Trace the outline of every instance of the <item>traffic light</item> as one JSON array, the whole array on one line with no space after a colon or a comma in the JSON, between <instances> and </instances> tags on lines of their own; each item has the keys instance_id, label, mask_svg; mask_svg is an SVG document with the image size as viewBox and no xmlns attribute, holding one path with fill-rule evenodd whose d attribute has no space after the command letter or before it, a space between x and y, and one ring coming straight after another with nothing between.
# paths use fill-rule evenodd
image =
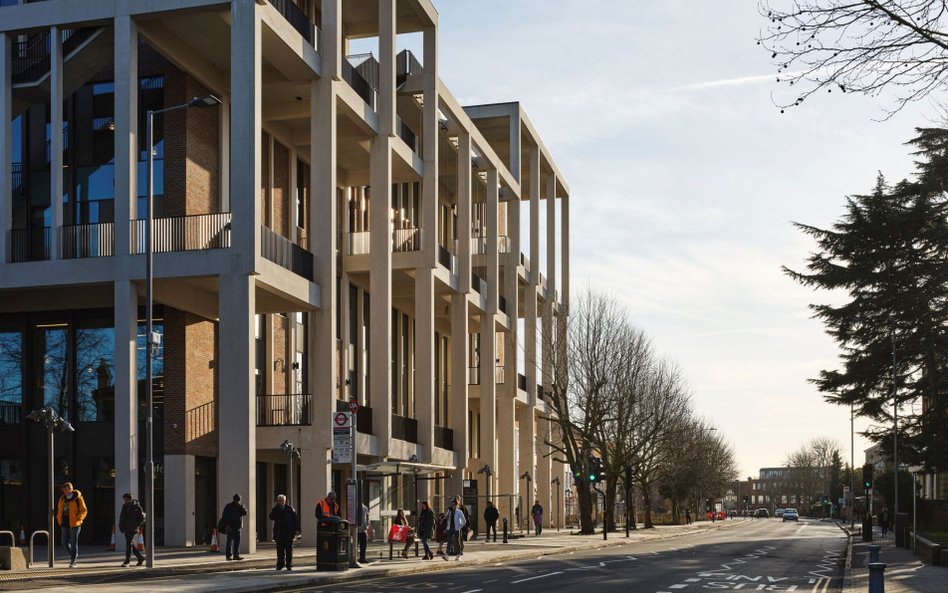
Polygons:
<instances>
[{"instance_id":1,"label":"traffic light","mask_svg":"<svg viewBox=\"0 0 948 593\"><path fill-rule=\"evenodd\" d=\"M866 490L871 490L873 487L873 474L874 466L871 464L866 464L863 468L863 485Z\"/></svg>"},{"instance_id":2,"label":"traffic light","mask_svg":"<svg viewBox=\"0 0 948 593\"><path fill-rule=\"evenodd\" d=\"M575 481L580 482L584 480L585 469L584 465L580 463L581 464L573 464L571 467Z\"/></svg>"},{"instance_id":3,"label":"traffic light","mask_svg":"<svg viewBox=\"0 0 948 593\"><path fill-rule=\"evenodd\" d=\"M625 467L625 488L626 492L631 492L633 485L633 466L629 465Z\"/></svg>"},{"instance_id":4,"label":"traffic light","mask_svg":"<svg viewBox=\"0 0 948 593\"><path fill-rule=\"evenodd\" d=\"M602 479L602 462L600 458L594 456L590 456L588 466L588 480L592 483L599 483Z\"/></svg>"},{"instance_id":5,"label":"traffic light","mask_svg":"<svg viewBox=\"0 0 948 593\"><path fill-rule=\"evenodd\" d=\"M745 495L744 497L743 495L743 501L745 505L749 504L749 496Z\"/></svg>"}]
</instances>

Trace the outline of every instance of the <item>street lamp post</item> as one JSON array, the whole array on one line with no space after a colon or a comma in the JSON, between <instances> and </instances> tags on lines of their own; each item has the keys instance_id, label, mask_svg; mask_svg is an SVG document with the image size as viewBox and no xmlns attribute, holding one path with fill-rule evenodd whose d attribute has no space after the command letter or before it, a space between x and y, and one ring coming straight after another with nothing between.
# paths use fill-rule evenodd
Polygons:
<instances>
[{"instance_id":1,"label":"street lamp post","mask_svg":"<svg viewBox=\"0 0 948 593\"><path fill-rule=\"evenodd\" d=\"M63 432L74 432L72 425L64 418L60 417L56 410L51 407L44 407L38 410L34 410L27 415L27 419L43 424L48 433L48 481L49 505L47 545L48 551L48 567L54 567L54 557L53 550L55 519L55 501L54 446L54 430L58 429Z\"/></svg>"},{"instance_id":2,"label":"street lamp post","mask_svg":"<svg viewBox=\"0 0 948 593\"><path fill-rule=\"evenodd\" d=\"M561 481L559 475L551 481L551 484L556 486L557 498L556 497L557 503L556 507L557 509L557 517L556 528L558 532L560 528L561 516L561 507L560 503L561 499L560 494Z\"/></svg>"},{"instance_id":3,"label":"street lamp post","mask_svg":"<svg viewBox=\"0 0 948 593\"><path fill-rule=\"evenodd\" d=\"M288 456L288 481L287 504L290 504L294 497L295 491L293 485L293 477L295 468L294 459L298 459L301 458L301 452L290 441L286 440L280 445L281 451Z\"/></svg>"},{"instance_id":4,"label":"street lamp post","mask_svg":"<svg viewBox=\"0 0 948 593\"><path fill-rule=\"evenodd\" d=\"M146 415L146 487L147 491L146 506L146 515L149 519L145 527L145 544L146 566L151 569L154 565L154 460L153 443L154 439L153 388L153 376L152 359L160 344L160 336L153 331L153 240L152 236L154 192L153 183L154 147L153 131L155 115L193 107L202 108L212 107L221 104L221 100L211 94L201 97L196 97L187 103L156 110L147 110L147 132L146 136L147 154L146 180L147 188L147 211L145 235L146 247L146 379L145 377L147 406Z\"/></svg>"},{"instance_id":5,"label":"street lamp post","mask_svg":"<svg viewBox=\"0 0 948 593\"><path fill-rule=\"evenodd\" d=\"M487 500L490 501L491 499L491 486L493 471L489 465L485 464L483 467L477 470L477 474L484 474L486 479L487 489Z\"/></svg>"},{"instance_id":6,"label":"street lamp post","mask_svg":"<svg viewBox=\"0 0 948 593\"><path fill-rule=\"evenodd\" d=\"M520 479L525 479L527 483L526 496L522 505L529 504L528 498L532 497L532 492L531 487L532 477L529 471L525 471L520 477ZM525 505L521 509L521 518L525 511Z\"/></svg>"},{"instance_id":7,"label":"street lamp post","mask_svg":"<svg viewBox=\"0 0 948 593\"><path fill-rule=\"evenodd\" d=\"M854 485L854 477L855 473L854 460L854 407L851 403L851 456L850 479L849 506L849 510L851 521L851 532L854 531L855 492Z\"/></svg>"}]
</instances>

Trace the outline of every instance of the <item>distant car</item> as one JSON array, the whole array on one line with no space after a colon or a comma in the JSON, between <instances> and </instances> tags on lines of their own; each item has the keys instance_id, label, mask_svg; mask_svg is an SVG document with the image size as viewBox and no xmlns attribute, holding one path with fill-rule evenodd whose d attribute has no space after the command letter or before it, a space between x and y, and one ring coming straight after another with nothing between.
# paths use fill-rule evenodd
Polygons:
<instances>
[{"instance_id":1,"label":"distant car","mask_svg":"<svg viewBox=\"0 0 948 593\"><path fill-rule=\"evenodd\" d=\"M775 518L779 518L783 516L785 509L781 508L777 508L779 509L775 509L775 513L774 514Z\"/></svg>"},{"instance_id":2,"label":"distant car","mask_svg":"<svg viewBox=\"0 0 948 593\"><path fill-rule=\"evenodd\" d=\"M769 518L769 511L765 508L758 508L755 512L755 517L758 518Z\"/></svg>"},{"instance_id":3,"label":"distant car","mask_svg":"<svg viewBox=\"0 0 948 593\"><path fill-rule=\"evenodd\" d=\"M735 510L732 510L728 511L728 517L731 518L735 518L738 516L738 512Z\"/></svg>"},{"instance_id":4,"label":"distant car","mask_svg":"<svg viewBox=\"0 0 948 593\"><path fill-rule=\"evenodd\" d=\"M799 517L797 509L791 508L786 509L782 516L784 522L789 521L798 521Z\"/></svg>"},{"instance_id":5,"label":"distant car","mask_svg":"<svg viewBox=\"0 0 948 593\"><path fill-rule=\"evenodd\" d=\"M723 511L717 511L716 514L716 519L719 520L725 520L726 518L726 513Z\"/></svg>"}]
</instances>

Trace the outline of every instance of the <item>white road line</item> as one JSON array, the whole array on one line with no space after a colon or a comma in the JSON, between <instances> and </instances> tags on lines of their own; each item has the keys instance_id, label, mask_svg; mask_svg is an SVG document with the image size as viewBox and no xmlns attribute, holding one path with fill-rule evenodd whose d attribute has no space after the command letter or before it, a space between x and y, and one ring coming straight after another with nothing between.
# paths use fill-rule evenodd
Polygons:
<instances>
[{"instance_id":1,"label":"white road line","mask_svg":"<svg viewBox=\"0 0 948 593\"><path fill-rule=\"evenodd\" d=\"M599 562L599 566L602 567L606 567L606 566L605 562Z\"/></svg>"},{"instance_id":2,"label":"white road line","mask_svg":"<svg viewBox=\"0 0 948 593\"><path fill-rule=\"evenodd\" d=\"M558 571L556 572L550 573L518 580L516 581L512 581L511 584L516 584L529 581L556 575L562 574L562 571Z\"/></svg>"},{"instance_id":3,"label":"white road line","mask_svg":"<svg viewBox=\"0 0 948 593\"><path fill-rule=\"evenodd\" d=\"M475 589L471 590L463 592L464 593L477 593L483 590L481 589Z\"/></svg>"},{"instance_id":4,"label":"white road line","mask_svg":"<svg viewBox=\"0 0 948 593\"><path fill-rule=\"evenodd\" d=\"M683 584L675 584L668 587L671 589L681 589L686 587L689 585Z\"/></svg>"},{"instance_id":5,"label":"white road line","mask_svg":"<svg viewBox=\"0 0 948 593\"><path fill-rule=\"evenodd\" d=\"M693 583L696 582L700 582L701 579L697 578L688 578L684 580L687 582Z\"/></svg>"}]
</instances>

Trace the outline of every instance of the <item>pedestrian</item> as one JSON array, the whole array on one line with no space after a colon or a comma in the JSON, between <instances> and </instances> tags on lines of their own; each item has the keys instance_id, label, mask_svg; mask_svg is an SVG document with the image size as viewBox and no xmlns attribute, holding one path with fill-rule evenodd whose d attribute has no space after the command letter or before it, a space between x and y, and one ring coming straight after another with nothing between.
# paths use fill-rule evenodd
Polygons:
<instances>
[{"instance_id":1,"label":"pedestrian","mask_svg":"<svg viewBox=\"0 0 948 593\"><path fill-rule=\"evenodd\" d=\"M537 536L541 535L542 530L542 526L543 508L540 504L539 500L537 499L531 510L531 514L533 518L535 529L535 535Z\"/></svg>"},{"instance_id":2,"label":"pedestrian","mask_svg":"<svg viewBox=\"0 0 948 593\"><path fill-rule=\"evenodd\" d=\"M424 559L429 560L433 559L434 555L431 550L428 542L432 537L434 533L434 527L435 519L434 514L427 500L421 502L421 510L418 519L418 536L422 543L425 553Z\"/></svg>"},{"instance_id":3,"label":"pedestrian","mask_svg":"<svg viewBox=\"0 0 948 593\"><path fill-rule=\"evenodd\" d=\"M690 509L686 509L685 511L685 515L686 525L690 525L692 522L691 514Z\"/></svg>"},{"instance_id":4,"label":"pedestrian","mask_svg":"<svg viewBox=\"0 0 948 593\"><path fill-rule=\"evenodd\" d=\"M457 508L462 512L464 519L464 524L461 530L459 539L460 547L460 553L462 554L467 540L471 538L471 532L473 528L469 512L465 505L463 504L461 495L456 495L455 500L457 504Z\"/></svg>"},{"instance_id":5,"label":"pedestrian","mask_svg":"<svg viewBox=\"0 0 948 593\"><path fill-rule=\"evenodd\" d=\"M238 494L234 494L231 502L226 505L223 510L220 524L224 526L226 530L227 538L225 545L225 554L226 560L233 560L238 561L243 559L239 554L242 525L242 518L247 515L248 511L241 501L241 496Z\"/></svg>"},{"instance_id":6,"label":"pedestrian","mask_svg":"<svg viewBox=\"0 0 948 593\"><path fill-rule=\"evenodd\" d=\"M358 563L366 563L366 551L368 535L367 532L369 525L369 511L367 506L364 503L359 505L357 520L358 548L359 556Z\"/></svg>"},{"instance_id":7,"label":"pedestrian","mask_svg":"<svg viewBox=\"0 0 948 593\"><path fill-rule=\"evenodd\" d=\"M881 529L882 537L886 538L889 526L889 522L887 509L885 506L880 513L878 518L878 522Z\"/></svg>"},{"instance_id":8,"label":"pedestrian","mask_svg":"<svg viewBox=\"0 0 948 593\"><path fill-rule=\"evenodd\" d=\"M61 487L62 495L59 499L56 514L56 519L61 528L63 545L70 557L69 567L76 567L78 554L78 539L82 524L88 513L86 505L80 491L74 489L72 482L65 482Z\"/></svg>"},{"instance_id":9,"label":"pedestrian","mask_svg":"<svg viewBox=\"0 0 948 593\"><path fill-rule=\"evenodd\" d=\"M458 498L455 498L446 514L446 533L448 544L447 552L442 556L446 562L453 549L457 552L456 561L458 561L463 554L463 550L461 546L461 533L466 523L464 514L459 508Z\"/></svg>"},{"instance_id":10,"label":"pedestrian","mask_svg":"<svg viewBox=\"0 0 948 593\"><path fill-rule=\"evenodd\" d=\"M140 552L134 544L135 536L143 526L145 522L145 514L138 500L132 499L130 492L123 494L123 505L120 513L119 524L119 531L124 534L126 543L125 552L125 558L122 567L128 567L133 552L137 559L137 566L141 566L144 562L145 558L141 551Z\"/></svg>"},{"instance_id":11,"label":"pedestrian","mask_svg":"<svg viewBox=\"0 0 948 593\"><path fill-rule=\"evenodd\" d=\"M293 540L299 535L301 530L299 516L293 507L286 502L286 496L281 494L276 497L276 503L269 515L270 519L274 521L274 538L276 542L277 559L276 570L280 570L285 566L288 571L292 571Z\"/></svg>"},{"instance_id":12,"label":"pedestrian","mask_svg":"<svg viewBox=\"0 0 948 593\"><path fill-rule=\"evenodd\" d=\"M340 518L340 507L336 499L336 495L334 491L329 491L325 499L323 499L317 502L316 511L316 519L319 520L330 517Z\"/></svg>"},{"instance_id":13,"label":"pedestrian","mask_svg":"<svg viewBox=\"0 0 948 593\"><path fill-rule=\"evenodd\" d=\"M405 540L405 545L400 555L404 558L408 558L408 551L415 540L412 530L410 528L410 524L403 509L397 509L396 515L393 521L394 525L404 526L409 527Z\"/></svg>"},{"instance_id":14,"label":"pedestrian","mask_svg":"<svg viewBox=\"0 0 948 593\"><path fill-rule=\"evenodd\" d=\"M446 527L446 513L439 513L436 521L435 530L435 539L439 545L437 553L439 556L443 555L444 549L444 545L447 540Z\"/></svg>"},{"instance_id":15,"label":"pedestrian","mask_svg":"<svg viewBox=\"0 0 948 593\"><path fill-rule=\"evenodd\" d=\"M493 541L496 542L497 534L496 524L499 518L499 512L491 501L487 501L484 513L484 517L486 529L485 541L490 541L491 532L493 531Z\"/></svg>"}]
</instances>

